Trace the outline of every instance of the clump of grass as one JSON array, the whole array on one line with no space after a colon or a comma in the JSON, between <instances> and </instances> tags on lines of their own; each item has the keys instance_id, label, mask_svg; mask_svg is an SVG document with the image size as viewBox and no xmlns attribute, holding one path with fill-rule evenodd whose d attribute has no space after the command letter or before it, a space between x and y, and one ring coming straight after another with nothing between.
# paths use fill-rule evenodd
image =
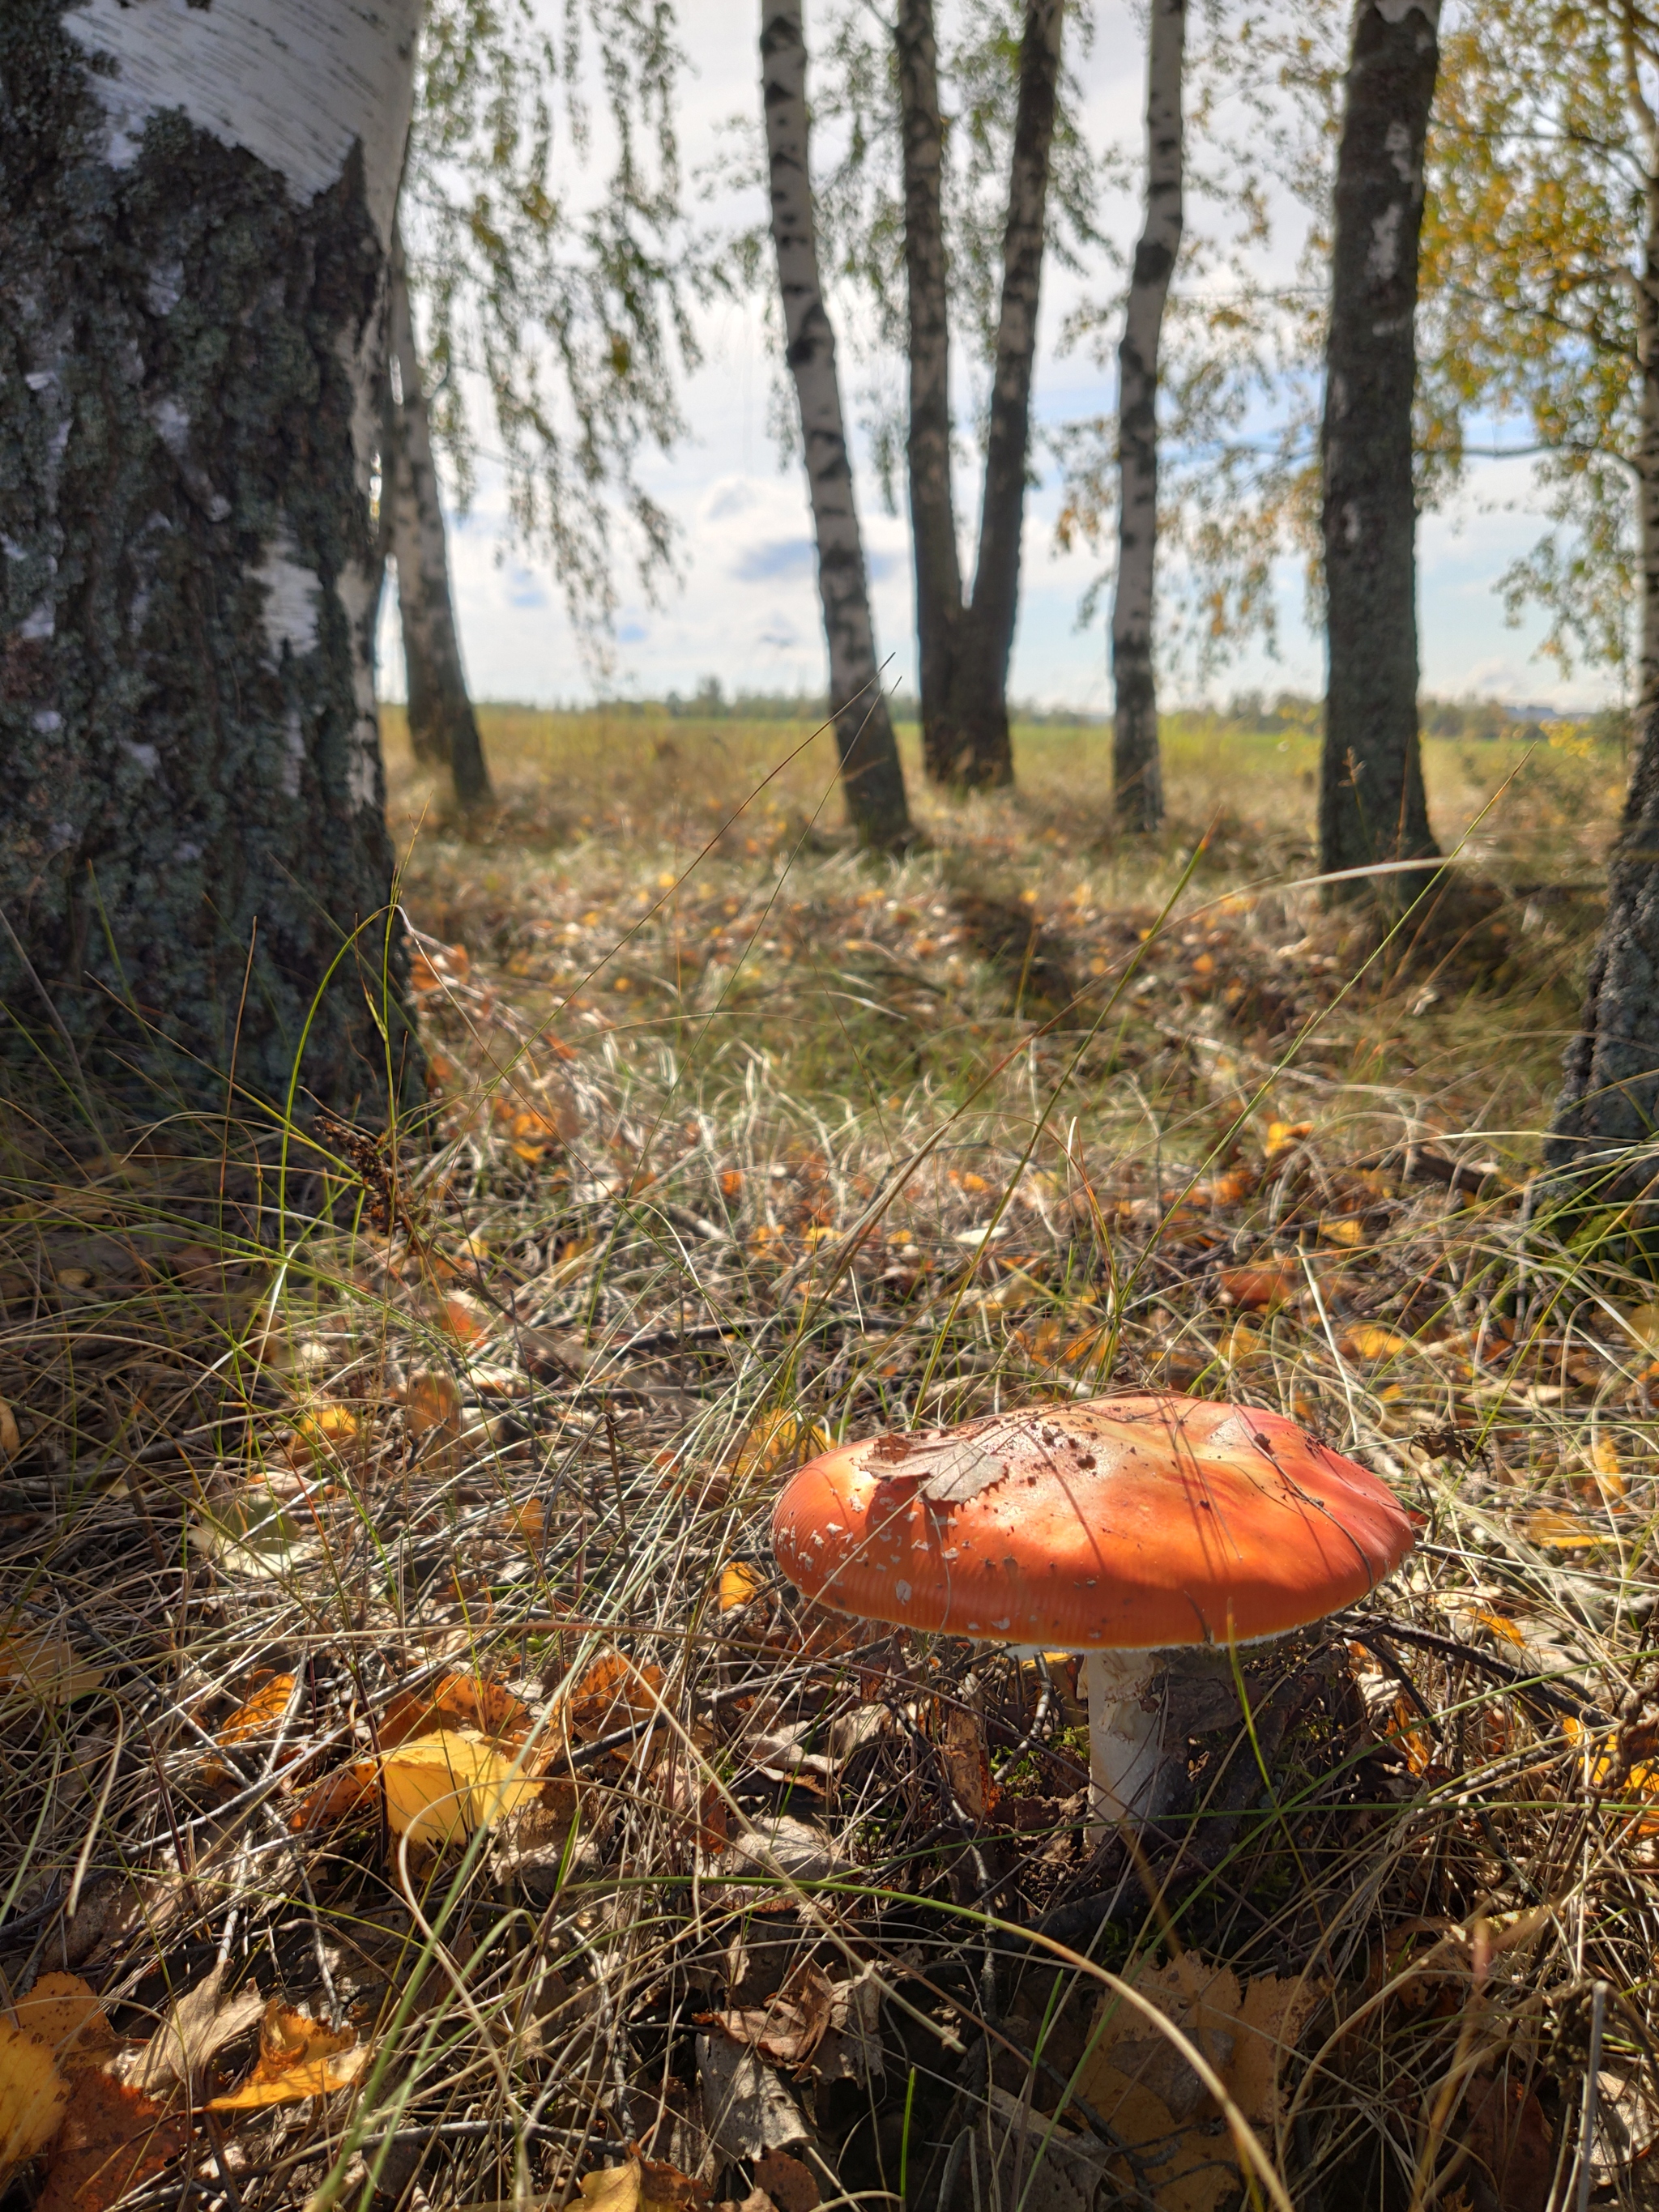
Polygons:
<instances>
[{"instance_id":1,"label":"clump of grass","mask_svg":"<svg viewBox=\"0 0 1659 2212\"><path fill-rule=\"evenodd\" d=\"M73 1967L135 2039L210 1976L279 1994L372 2049L362 2080L319 2103L215 2118L146 2202L191 2185L228 2203L558 2202L632 2142L738 2202L758 2179L714 2112L699 2014L766 2006L805 1971L877 1991L859 2053L787 2084L817 2194L954 2209L999 2168L988 2116L1000 2094L1092 2142L1101 2202L1160 2202L1158 2165L1081 2091L1105 1972L1130 1979L1179 1954L1310 1991L1258 2132L1291 2203L1423 2206L1523 2185L1636 2203L1651 2110L1654 1838L1652 1291L1622 1218L1591 1218L1557 1242L1522 1199L1585 919L1532 891L1498 908L1540 953L1510 969L1364 954L1311 902L1183 842L1131 861L1025 797L933 817L931 851L871 865L841 846L805 784L716 836L703 787L678 827L654 781L677 768L646 730L630 759L607 733L563 783L557 830L528 790L479 836L422 835L406 881L440 1121L427 1148L318 1127L305 1211L207 1139L86 1153L15 1125L0 1176L0 1392L18 1420L0 1497L9 1677L5 1988ZM1192 1739L1187 1802L1135 1853L1084 1847L1080 1713L1066 1668L815 1615L776 1581L765 1531L782 1474L818 1438L1148 1385L1282 1409L1383 1472L1425 1517L1415 1559L1373 1602L1240 1670L1251 1719ZM374 1790L319 1813L416 1695L459 1676L522 1704L538 1799L439 1852L410 1851ZM246 2039L215 2057L198 2094L246 2071Z\"/></svg>"}]
</instances>

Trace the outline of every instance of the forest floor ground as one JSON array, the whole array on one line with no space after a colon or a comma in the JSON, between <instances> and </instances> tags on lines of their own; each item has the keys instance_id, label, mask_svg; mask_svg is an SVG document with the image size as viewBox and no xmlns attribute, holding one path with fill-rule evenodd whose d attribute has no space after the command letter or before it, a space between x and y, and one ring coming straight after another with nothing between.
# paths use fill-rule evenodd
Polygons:
<instances>
[{"instance_id":1,"label":"forest floor ground","mask_svg":"<svg viewBox=\"0 0 1659 2212\"><path fill-rule=\"evenodd\" d=\"M483 714L500 803L461 823L413 768L390 715L391 801L439 1130L418 1155L337 1133L323 1205L273 1247L185 1188L176 1146L71 1161L15 1141L0 1212L0 1716L11 1784L0 1806L0 2156L14 2205L493 2207L911 2206L917 2212L1214 2212L1231 2204L1522 2212L1658 2203L1659 1806L1653 1607L1659 1304L1638 1222L1605 1212L1551 1228L1527 1195L1599 908L1622 763L1577 742L1428 747L1433 818L1458 862L1437 903L1384 927L1310 890L1313 748L1302 738L1171 736L1168 836L1130 854L1110 836L1105 730L1018 730L1018 789L960 804L913 789L927 843L903 861L869 860L846 841L827 741L805 726L500 711ZM1134 1847L1084 1838L1085 1740L1075 1665L850 1622L797 1601L772 1564L768 1516L786 1473L825 1439L1151 1386L1284 1411L1386 1476L1424 1518L1414 1557L1371 1601L1284 1645L1238 1652L1231 1702L1191 1737L1176 1809ZM9 2136L9 2081L39 2092Z\"/></svg>"}]
</instances>

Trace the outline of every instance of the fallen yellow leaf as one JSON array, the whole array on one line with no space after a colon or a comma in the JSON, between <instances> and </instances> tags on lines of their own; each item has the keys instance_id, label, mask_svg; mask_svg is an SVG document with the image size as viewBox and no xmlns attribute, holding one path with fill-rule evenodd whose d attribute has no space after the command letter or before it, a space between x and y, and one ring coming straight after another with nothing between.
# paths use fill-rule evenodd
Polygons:
<instances>
[{"instance_id":1,"label":"fallen yellow leaf","mask_svg":"<svg viewBox=\"0 0 1659 2212\"><path fill-rule=\"evenodd\" d=\"M1078 2071L1077 2090L1130 2148L1157 2145L1157 2202L1162 2212L1207 2212L1238 2190L1238 2172L1231 2138L1215 2130L1216 2103L1181 2050L1141 2014L1109 1994L1097 2018L1097 2037ZM1242 1988L1231 1970L1207 1966L1188 1952L1158 1969L1141 1969L1134 1984L1197 2047L1249 2121L1270 2124L1279 2116L1279 2065L1323 1995L1322 1984L1266 1976Z\"/></svg>"},{"instance_id":2,"label":"fallen yellow leaf","mask_svg":"<svg viewBox=\"0 0 1659 2212\"><path fill-rule=\"evenodd\" d=\"M291 2102L351 2087L362 2074L370 2055L368 2046L357 2044L351 2031L334 2032L273 1998L269 2002L260 2028L260 2053L252 2073L236 2092L208 2100L211 2110L248 2110Z\"/></svg>"},{"instance_id":3,"label":"fallen yellow leaf","mask_svg":"<svg viewBox=\"0 0 1659 2212\"><path fill-rule=\"evenodd\" d=\"M9 2179L15 2166L40 2152L58 2131L70 2086L58 2068L47 2043L21 2030L0 2023L0 2179Z\"/></svg>"},{"instance_id":4,"label":"fallen yellow leaf","mask_svg":"<svg viewBox=\"0 0 1659 2212\"><path fill-rule=\"evenodd\" d=\"M15 1688L47 1706L67 1704L96 1691L105 1682L105 1669L77 1654L65 1636L54 1631L13 1627L0 1631L0 1691Z\"/></svg>"},{"instance_id":5,"label":"fallen yellow leaf","mask_svg":"<svg viewBox=\"0 0 1659 2212\"><path fill-rule=\"evenodd\" d=\"M751 1428L738 1451L733 1471L736 1480L767 1478L789 1471L830 1448L831 1440L823 1425L793 1411L778 1411L761 1416Z\"/></svg>"},{"instance_id":6,"label":"fallen yellow leaf","mask_svg":"<svg viewBox=\"0 0 1659 2212\"><path fill-rule=\"evenodd\" d=\"M360 1425L356 1413L347 1406L326 1401L301 1414L295 1422L295 1436L313 1460L333 1454L357 1437Z\"/></svg>"},{"instance_id":7,"label":"fallen yellow leaf","mask_svg":"<svg viewBox=\"0 0 1659 2212\"><path fill-rule=\"evenodd\" d=\"M1650 1349L1659 1349L1659 1303L1645 1302L1627 1309L1622 1316L1626 1327L1636 1342Z\"/></svg>"},{"instance_id":8,"label":"fallen yellow leaf","mask_svg":"<svg viewBox=\"0 0 1659 2212\"><path fill-rule=\"evenodd\" d=\"M1340 1349L1350 1356L1369 1361L1376 1361L1400 1356L1410 1349L1409 1340L1387 1328L1373 1325L1359 1325L1346 1330L1340 1340Z\"/></svg>"},{"instance_id":9,"label":"fallen yellow leaf","mask_svg":"<svg viewBox=\"0 0 1659 2212\"><path fill-rule=\"evenodd\" d=\"M507 1518L514 1534L532 1550L539 1550L544 1537L546 1527L546 1507L543 1499L532 1498L520 1504L508 1506Z\"/></svg>"},{"instance_id":10,"label":"fallen yellow leaf","mask_svg":"<svg viewBox=\"0 0 1659 2212\"><path fill-rule=\"evenodd\" d=\"M1364 1224L1359 1219L1350 1217L1326 1217L1319 1224L1321 1234L1330 1241L1348 1248L1357 1248L1364 1240Z\"/></svg>"},{"instance_id":11,"label":"fallen yellow leaf","mask_svg":"<svg viewBox=\"0 0 1659 2212\"><path fill-rule=\"evenodd\" d=\"M1280 1155L1312 1133L1312 1124L1307 1121L1290 1122L1276 1120L1270 1122L1264 1150L1269 1160Z\"/></svg>"},{"instance_id":12,"label":"fallen yellow leaf","mask_svg":"<svg viewBox=\"0 0 1659 2212\"><path fill-rule=\"evenodd\" d=\"M1594 1443L1590 1455L1590 1468L1604 1498L1611 1502L1622 1501L1626 1495L1627 1486L1622 1470L1617 1449L1610 1438L1601 1436Z\"/></svg>"},{"instance_id":13,"label":"fallen yellow leaf","mask_svg":"<svg viewBox=\"0 0 1659 2212\"><path fill-rule=\"evenodd\" d=\"M1524 1637L1515 1623L1504 1616L1484 1608L1476 1608L1471 1616L1475 1622L1492 1633L1517 1646L1524 1646Z\"/></svg>"},{"instance_id":14,"label":"fallen yellow leaf","mask_svg":"<svg viewBox=\"0 0 1659 2212\"><path fill-rule=\"evenodd\" d=\"M1609 1531L1599 1529L1570 1512L1553 1508L1542 1508L1528 1515L1523 1524L1524 1533L1533 1542L1557 1548L1586 1548L1610 1541Z\"/></svg>"},{"instance_id":15,"label":"fallen yellow leaf","mask_svg":"<svg viewBox=\"0 0 1659 2212\"><path fill-rule=\"evenodd\" d=\"M746 1605L766 1587L767 1578L756 1568L745 1563L734 1561L727 1564L721 1571L719 1589L719 1608L722 1613L733 1610Z\"/></svg>"}]
</instances>

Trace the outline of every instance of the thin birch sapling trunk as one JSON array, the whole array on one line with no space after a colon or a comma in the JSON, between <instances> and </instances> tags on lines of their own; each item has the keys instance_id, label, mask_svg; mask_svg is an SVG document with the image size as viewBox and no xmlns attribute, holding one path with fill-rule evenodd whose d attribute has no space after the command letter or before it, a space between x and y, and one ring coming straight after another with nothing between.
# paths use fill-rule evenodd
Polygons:
<instances>
[{"instance_id":1,"label":"thin birch sapling trunk","mask_svg":"<svg viewBox=\"0 0 1659 2212\"><path fill-rule=\"evenodd\" d=\"M959 745L949 713L956 653L963 618L963 588L952 491L948 284L943 213L943 127L938 87L936 34L932 0L902 0L896 33L903 155L905 251L908 310L908 415L907 466L913 538L923 763L929 779L942 785L953 779Z\"/></svg>"},{"instance_id":2,"label":"thin birch sapling trunk","mask_svg":"<svg viewBox=\"0 0 1659 2212\"><path fill-rule=\"evenodd\" d=\"M462 666L447 560L447 537L432 448L429 420L415 334L402 237L394 225L389 271L389 366L395 365L398 381L388 413L391 453L384 482L389 506L389 546L397 566L399 612L406 669L409 731L416 759L449 769L457 798L464 806L482 804L492 796L489 775Z\"/></svg>"},{"instance_id":3,"label":"thin birch sapling trunk","mask_svg":"<svg viewBox=\"0 0 1659 2212\"><path fill-rule=\"evenodd\" d=\"M0 23L0 744L9 767L0 802L0 1054L46 1108L41 1071L74 1066L136 1119L180 1106L215 1115L295 1094L349 1115L379 1115L422 1091L386 823L371 656L381 572L368 495L380 429L387 252L412 103L418 0L321 9L305 0L241 0L236 9L6 0Z\"/></svg>"},{"instance_id":4,"label":"thin birch sapling trunk","mask_svg":"<svg viewBox=\"0 0 1659 2212\"><path fill-rule=\"evenodd\" d=\"M1187 0L1152 0L1148 29L1146 216L1135 254L1118 358L1120 496L1117 565L1111 619L1112 665L1115 688L1114 804L1118 827L1130 834L1151 834L1161 826L1164 812L1154 661L1154 620L1158 477L1157 406L1161 327L1184 223L1182 86Z\"/></svg>"},{"instance_id":5,"label":"thin birch sapling trunk","mask_svg":"<svg viewBox=\"0 0 1659 2212\"><path fill-rule=\"evenodd\" d=\"M911 410L908 458L915 556L924 763L930 780L964 789L1012 781L1006 686L1018 607L1030 405L1049 168L1059 76L1064 0L1027 0L1024 21L999 313L973 590L965 604L957 544L950 462L948 280L942 210L943 142L933 0L902 0L895 36L901 104L908 295Z\"/></svg>"},{"instance_id":6,"label":"thin birch sapling trunk","mask_svg":"<svg viewBox=\"0 0 1659 2212\"><path fill-rule=\"evenodd\" d=\"M1324 421L1322 532L1328 602L1328 678L1320 805L1321 866L1331 871L1435 854L1422 779L1419 732L1412 418L1415 371L1414 330L1425 137L1437 72L1439 0L1362 0L1356 13L1338 153Z\"/></svg>"},{"instance_id":7,"label":"thin birch sapling trunk","mask_svg":"<svg viewBox=\"0 0 1659 2212\"><path fill-rule=\"evenodd\" d=\"M804 35L800 0L763 0L760 41L763 95L769 169L771 233L776 254L788 362L798 401L817 555L818 580L830 665L830 702L849 816L863 842L880 848L902 845L912 835L902 769L877 660L866 576L839 391L834 336L822 291L810 179Z\"/></svg>"},{"instance_id":8,"label":"thin birch sapling trunk","mask_svg":"<svg viewBox=\"0 0 1659 2212\"><path fill-rule=\"evenodd\" d=\"M1635 295L1639 386L1636 475L1639 563L1639 631L1634 758L1620 827L1610 859L1607 912L1589 969L1580 1029L1564 1057L1564 1080L1544 1150L1546 1166L1612 1201L1651 1196L1659 1166L1659 120L1642 93L1628 15L1625 21L1626 79L1641 162L1644 213L1644 252Z\"/></svg>"}]
</instances>

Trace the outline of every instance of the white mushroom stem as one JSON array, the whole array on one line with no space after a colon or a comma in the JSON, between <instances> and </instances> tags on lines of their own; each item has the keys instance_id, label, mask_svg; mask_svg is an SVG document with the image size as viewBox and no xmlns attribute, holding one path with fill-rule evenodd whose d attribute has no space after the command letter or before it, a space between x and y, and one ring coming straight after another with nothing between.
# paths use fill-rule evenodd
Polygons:
<instances>
[{"instance_id":1,"label":"white mushroom stem","mask_svg":"<svg viewBox=\"0 0 1659 2212\"><path fill-rule=\"evenodd\" d=\"M1150 1650L1095 1650L1085 1654L1090 1735L1091 1802L1086 1839L1091 1849L1124 1823L1137 1830L1156 1815L1162 1790L1164 1709L1162 1653Z\"/></svg>"}]
</instances>

